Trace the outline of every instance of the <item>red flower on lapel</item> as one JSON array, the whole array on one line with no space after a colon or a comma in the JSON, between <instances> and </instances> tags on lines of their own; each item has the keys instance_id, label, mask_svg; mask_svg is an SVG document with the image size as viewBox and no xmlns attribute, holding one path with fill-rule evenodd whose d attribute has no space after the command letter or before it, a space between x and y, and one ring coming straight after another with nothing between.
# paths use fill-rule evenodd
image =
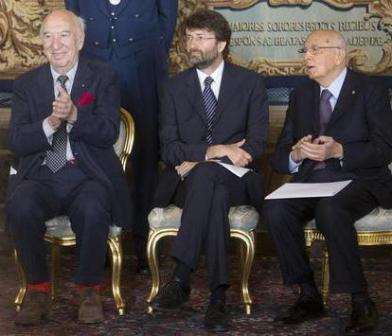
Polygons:
<instances>
[{"instance_id":1,"label":"red flower on lapel","mask_svg":"<svg viewBox=\"0 0 392 336\"><path fill-rule=\"evenodd\" d=\"M87 91L85 93L84 91L80 98L78 104L79 106L86 105L92 102L96 97Z\"/></svg>"}]
</instances>

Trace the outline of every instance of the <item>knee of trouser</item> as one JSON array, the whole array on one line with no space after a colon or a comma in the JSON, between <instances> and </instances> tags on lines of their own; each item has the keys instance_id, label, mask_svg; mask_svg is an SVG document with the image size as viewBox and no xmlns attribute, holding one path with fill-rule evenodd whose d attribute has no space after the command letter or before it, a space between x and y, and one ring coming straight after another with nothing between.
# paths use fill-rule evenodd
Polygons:
<instances>
[{"instance_id":1,"label":"knee of trouser","mask_svg":"<svg viewBox=\"0 0 392 336\"><path fill-rule=\"evenodd\" d=\"M191 170L187 179L187 183L189 183L203 186L204 184L214 180L217 175L218 177L219 171L219 167L217 167L217 163L211 162L202 162L193 167L193 169Z\"/></svg>"},{"instance_id":2,"label":"knee of trouser","mask_svg":"<svg viewBox=\"0 0 392 336\"><path fill-rule=\"evenodd\" d=\"M321 231L326 234L329 232L339 232L339 228L341 228L342 223L347 223L347 216L350 216L348 211L341 207L341 205L333 200L333 198L325 198L320 200L315 210L315 216L317 228Z\"/></svg>"},{"instance_id":3,"label":"knee of trouser","mask_svg":"<svg viewBox=\"0 0 392 336\"><path fill-rule=\"evenodd\" d=\"M214 193L213 200L215 202L220 202L220 203L224 202L227 204L228 204L229 198L229 190L223 185L216 185L214 189Z\"/></svg>"},{"instance_id":4,"label":"knee of trouser","mask_svg":"<svg viewBox=\"0 0 392 336\"><path fill-rule=\"evenodd\" d=\"M42 208L42 204L38 203L36 198L32 197L20 197L20 195L15 195L12 199L7 202L6 210L7 222L10 227L17 226L28 226L28 223L32 221L33 219L42 217L42 222L44 217L44 211Z\"/></svg>"}]
</instances>

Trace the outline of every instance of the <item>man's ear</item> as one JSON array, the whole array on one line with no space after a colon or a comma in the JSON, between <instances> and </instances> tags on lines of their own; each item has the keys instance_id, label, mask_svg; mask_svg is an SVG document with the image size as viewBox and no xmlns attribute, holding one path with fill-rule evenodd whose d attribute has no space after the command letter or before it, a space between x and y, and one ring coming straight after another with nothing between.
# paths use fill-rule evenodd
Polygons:
<instances>
[{"instance_id":1,"label":"man's ear","mask_svg":"<svg viewBox=\"0 0 392 336\"><path fill-rule=\"evenodd\" d=\"M76 37L77 39L78 50L81 50L84 44L85 37L85 33L83 32L79 32Z\"/></svg>"},{"instance_id":2,"label":"man's ear","mask_svg":"<svg viewBox=\"0 0 392 336\"><path fill-rule=\"evenodd\" d=\"M222 53L225 48L227 44L227 42L223 41L218 41L218 49L219 53Z\"/></svg>"}]
</instances>

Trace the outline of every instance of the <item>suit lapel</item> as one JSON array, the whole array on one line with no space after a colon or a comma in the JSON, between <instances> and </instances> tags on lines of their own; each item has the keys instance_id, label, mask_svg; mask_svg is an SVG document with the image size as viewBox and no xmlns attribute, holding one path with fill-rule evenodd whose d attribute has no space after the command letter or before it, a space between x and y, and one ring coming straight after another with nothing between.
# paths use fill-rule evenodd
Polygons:
<instances>
[{"instance_id":1,"label":"suit lapel","mask_svg":"<svg viewBox=\"0 0 392 336\"><path fill-rule=\"evenodd\" d=\"M348 70L347 74L342 87L340 94L332 114L329 122L327 126L327 129L333 125L342 115L346 111L351 111L350 105L353 97L356 93L355 87L353 82L351 78L351 72Z\"/></svg>"},{"instance_id":2,"label":"suit lapel","mask_svg":"<svg viewBox=\"0 0 392 336\"><path fill-rule=\"evenodd\" d=\"M47 117L52 111L52 104L55 98L54 95L53 78L51 73L49 63L48 65L43 66L40 73L34 86L36 91L35 97L39 103L40 108L38 112L40 113L41 117Z\"/></svg>"},{"instance_id":3,"label":"suit lapel","mask_svg":"<svg viewBox=\"0 0 392 336\"><path fill-rule=\"evenodd\" d=\"M79 102L80 98L83 93L87 91L91 84L91 79L93 74L92 72L86 63L85 59L80 59L79 62L74 81L71 93L71 97L73 102L75 103Z\"/></svg>"},{"instance_id":4,"label":"suit lapel","mask_svg":"<svg viewBox=\"0 0 392 336\"><path fill-rule=\"evenodd\" d=\"M187 98L190 102L192 107L200 117L206 126L207 126L207 121L202 99L202 94L199 80L197 74L196 69L194 68L190 70L186 85L186 94Z\"/></svg>"},{"instance_id":5,"label":"suit lapel","mask_svg":"<svg viewBox=\"0 0 392 336\"><path fill-rule=\"evenodd\" d=\"M217 108L215 113L214 124L216 124L221 116L226 107L231 101L230 97L232 97L235 90L237 86L237 82L233 70L228 63L225 63L222 78L221 85L219 93Z\"/></svg>"},{"instance_id":6,"label":"suit lapel","mask_svg":"<svg viewBox=\"0 0 392 336\"><path fill-rule=\"evenodd\" d=\"M314 135L318 135L320 131L320 113L319 109L320 105L320 86L315 82L314 82L311 99L313 108L312 109L312 130L314 131Z\"/></svg>"}]
</instances>

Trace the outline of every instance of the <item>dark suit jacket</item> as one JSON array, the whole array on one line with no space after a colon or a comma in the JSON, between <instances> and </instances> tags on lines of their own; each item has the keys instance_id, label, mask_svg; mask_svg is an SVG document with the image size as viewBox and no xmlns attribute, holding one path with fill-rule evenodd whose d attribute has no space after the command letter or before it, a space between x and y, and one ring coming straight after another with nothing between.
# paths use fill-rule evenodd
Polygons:
<instances>
[{"instance_id":1,"label":"dark suit jacket","mask_svg":"<svg viewBox=\"0 0 392 336\"><path fill-rule=\"evenodd\" d=\"M326 161L326 169L330 170L335 181L350 178L355 180L368 181L366 184L373 194L384 207L392 207L392 187L391 174L388 166L392 159L392 116L388 92L371 78L348 70L348 72L332 115L324 134L330 136L343 145L344 157L342 166L338 159L330 159ZM292 92L284 126L276 147L272 162L273 167L280 172L289 173L289 155L291 148L299 139L308 134L318 136L320 127L319 116L320 86L316 82L310 81ZM316 162L306 159L301 165L298 172L293 177L293 181L306 181L312 173Z\"/></svg>"},{"instance_id":2,"label":"dark suit jacket","mask_svg":"<svg viewBox=\"0 0 392 336\"><path fill-rule=\"evenodd\" d=\"M120 99L117 79L110 67L102 63L80 59L71 92L71 96L78 109L78 117L69 135L72 150L75 157L85 172L91 177L96 179L106 186L111 193L113 208L113 221L120 226L129 226L130 206L125 178L120 161L114 151L113 146L118 136L120 119L119 111ZM13 191L27 175L32 176L37 168L41 165L46 153L50 146L42 128L42 122L52 111L52 103L54 99L53 80L48 63L19 77L14 83L14 92L9 132L9 148L18 159L17 174L13 176L8 197L12 197ZM87 104L79 104L81 96L88 92L95 98Z\"/></svg>"},{"instance_id":3,"label":"dark suit jacket","mask_svg":"<svg viewBox=\"0 0 392 336\"><path fill-rule=\"evenodd\" d=\"M220 90L212 135L213 144L230 144L235 143L245 138L246 142L242 147L252 156L253 162L248 166L254 170L242 177L248 186L249 196L255 206L260 206L263 193L263 186L261 175L257 173L260 165L259 160L266 146L268 123L268 102L263 80L261 76L249 70L229 63L225 63ZM203 106L201 89L195 68L191 68L171 79L165 87L161 106L160 125L161 154L164 162L172 168L184 161L204 161L208 145L206 141L207 129L206 113ZM159 198L156 205L168 203L179 180L175 173L170 173L166 181L162 179L158 191Z\"/></svg>"}]
</instances>

